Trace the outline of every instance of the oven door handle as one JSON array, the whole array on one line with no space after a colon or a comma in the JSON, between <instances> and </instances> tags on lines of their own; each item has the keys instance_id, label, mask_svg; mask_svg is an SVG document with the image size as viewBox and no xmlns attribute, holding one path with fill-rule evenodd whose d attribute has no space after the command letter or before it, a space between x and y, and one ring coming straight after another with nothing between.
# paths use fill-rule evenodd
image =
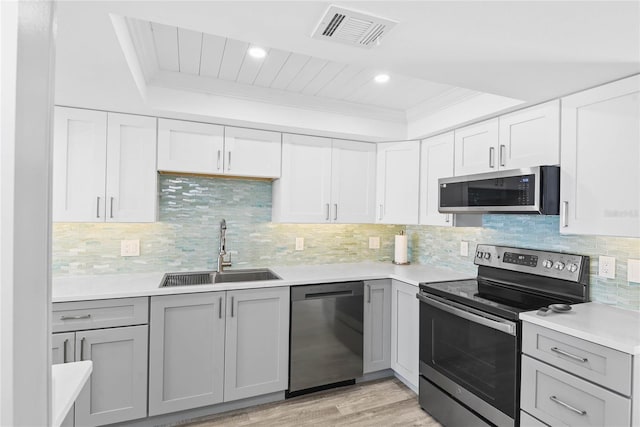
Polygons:
<instances>
[{"instance_id":1,"label":"oven door handle","mask_svg":"<svg viewBox=\"0 0 640 427\"><path fill-rule=\"evenodd\" d=\"M451 305L441 302L418 293L416 297L422 302L449 313L481 325L515 336L516 334L516 328L514 323L506 320L495 320L463 309L457 308Z\"/></svg>"}]
</instances>

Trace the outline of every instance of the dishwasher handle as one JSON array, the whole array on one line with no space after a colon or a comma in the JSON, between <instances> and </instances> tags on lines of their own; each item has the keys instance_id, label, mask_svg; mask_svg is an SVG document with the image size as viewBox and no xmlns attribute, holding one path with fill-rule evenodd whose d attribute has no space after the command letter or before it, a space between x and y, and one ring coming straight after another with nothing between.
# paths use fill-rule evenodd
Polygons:
<instances>
[{"instance_id":1,"label":"dishwasher handle","mask_svg":"<svg viewBox=\"0 0 640 427\"><path fill-rule=\"evenodd\" d=\"M305 295L305 299L328 298L334 297L353 296L354 292L351 290L346 290L342 291L321 292L307 293Z\"/></svg>"},{"instance_id":2,"label":"dishwasher handle","mask_svg":"<svg viewBox=\"0 0 640 427\"><path fill-rule=\"evenodd\" d=\"M351 281L349 282L338 282L318 284L308 285L297 285L291 286L291 302L299 301L335 298L342 298L359 297L364 295L364 281Z\"/></svg>"}]
</instances>

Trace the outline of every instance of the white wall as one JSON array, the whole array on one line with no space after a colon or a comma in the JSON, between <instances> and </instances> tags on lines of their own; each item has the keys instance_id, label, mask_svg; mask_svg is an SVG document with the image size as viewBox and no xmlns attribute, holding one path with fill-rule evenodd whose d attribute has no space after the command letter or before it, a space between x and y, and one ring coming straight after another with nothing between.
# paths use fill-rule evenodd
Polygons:
<instances>
[{"instance_id":1,"label":"white wall","mask_svg":"<svg viewBox=\"0 0 640 427\"><path fill-rule=\"evenodd\" d=\"M50 424L50 271L50 118L52 110L53 32L53 3L46 1L1 2L2 44L2 100L0 158L0 275L1 283L0 316L0 426L42 426Z\"/></svg>"}]
</instances>

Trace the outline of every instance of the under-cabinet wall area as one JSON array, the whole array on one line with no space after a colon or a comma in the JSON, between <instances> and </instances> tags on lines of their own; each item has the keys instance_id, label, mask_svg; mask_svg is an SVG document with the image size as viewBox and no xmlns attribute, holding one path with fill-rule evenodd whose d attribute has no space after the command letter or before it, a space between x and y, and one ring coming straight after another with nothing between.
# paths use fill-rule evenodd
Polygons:
<instances>
[{"instance_id":1,"label":"under-cabinet wall area","mask_svg":"<svg viewBox=\"0 0 640 427\"><path fill-rule=\"evenodd\" d=\"M145 224L65 223L53 223L52 266L54 276L104 274L214 269L219 241L219 222L224 218L227 222L227 250L231 252L232 268L266 267L278 265L313 264L392 260L394 236L405 227L400 225L350 224L277 224L271 222L272 206L272 183L268 181L191 176L163 175L158 176L160 197L158 222ZM120 257L120 241L130 239L140 239L140 257ZM380 237L380 249L369 249L369 237ZM304 238L304 251L295 251L296 237Z\"/></svg>"}]
</instances>

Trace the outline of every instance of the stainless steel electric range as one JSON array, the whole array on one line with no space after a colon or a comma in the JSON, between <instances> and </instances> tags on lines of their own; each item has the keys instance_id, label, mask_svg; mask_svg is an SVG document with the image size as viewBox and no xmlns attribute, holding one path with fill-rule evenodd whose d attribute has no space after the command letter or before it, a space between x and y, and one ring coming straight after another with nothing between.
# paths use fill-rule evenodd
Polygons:
<instances>
[{"instance_id":1,"label":"stainless steel electric range","mask_svg":"<svg viewBox=\"0 0 640 427\"><path fill-rule=\"evenodd\" d=\"M521 326L518 316L520 312L534 310L554 304L574 304L588 301L589 258L581 255L490 245L477 245L474 262L478 267L477 279L420 284L420 290L417 296L420 301L420 370L419 399L421 407L446 426L470 426L487 425L510 426L519 425Z\"/></svg>"}]
</instances>

